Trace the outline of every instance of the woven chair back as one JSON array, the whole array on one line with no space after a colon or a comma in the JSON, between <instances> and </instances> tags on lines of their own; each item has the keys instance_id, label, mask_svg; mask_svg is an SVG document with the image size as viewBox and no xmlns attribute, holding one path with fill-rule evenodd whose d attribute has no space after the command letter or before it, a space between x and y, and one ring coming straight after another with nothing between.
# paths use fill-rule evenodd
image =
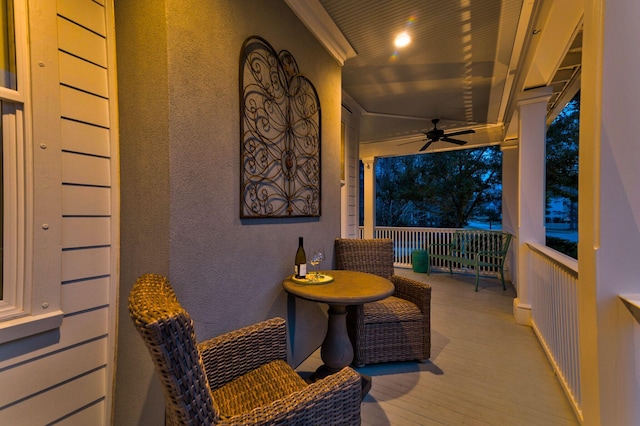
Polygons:
<instances>
[{"instance_id":1,"label":"woven chair back","mask_svg":"<svg viewBox=\"0 0 640 426\"><path fill-rule=\"evenodd\" d=\"M388 279L394 274L394 248L392 239L347 239L337 238L335 244L336 267L340 270L347 270L370 273L381 276Z\"/></svg>"},{"instance_id":2,"label":"woven chair back","mask_svg":"<svg viewBox=\"0 0 640 426\"><path fill-rule=\"evenodd\" d=\"M145 342L163 386L165 398L167 420L169 424L211 424L217 421L219 417L215 404L211 397L210 389L204 370L203 362L199 352L192 319L179 303L173 290L166 277L153 274L148 274L139 278L134 285L129 297L129 311L135 327Z\"/></svg>"}]
</instances>

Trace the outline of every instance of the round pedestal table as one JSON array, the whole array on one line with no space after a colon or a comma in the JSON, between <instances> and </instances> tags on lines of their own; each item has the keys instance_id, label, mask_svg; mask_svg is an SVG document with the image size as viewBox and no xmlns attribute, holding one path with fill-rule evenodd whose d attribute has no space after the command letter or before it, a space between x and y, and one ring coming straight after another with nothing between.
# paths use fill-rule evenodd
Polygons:
<instances>
[{"instance_id":1,"label":"round pedestal table","mask_svg":"<svg viewBox=\"0 0 640 426\"><path fill-rule=\"evenodd\" d=\"M360 272L341 270L332 270L322 272L334 278L329 283L296 280L291 276L283 281L283 287L288 293L300 298L311 301L329 304L327 332L321 347L321 357L324 364L314 373L314 377L319 378L336 372L353 362L353 347L348 336L346 322L346 310L348 305L356 305L383 299L394 293L394 286L388 279L372 274ZM363 375L363 396L368 391L371 385L371 378Z\"/></svg>"}]
</instances>

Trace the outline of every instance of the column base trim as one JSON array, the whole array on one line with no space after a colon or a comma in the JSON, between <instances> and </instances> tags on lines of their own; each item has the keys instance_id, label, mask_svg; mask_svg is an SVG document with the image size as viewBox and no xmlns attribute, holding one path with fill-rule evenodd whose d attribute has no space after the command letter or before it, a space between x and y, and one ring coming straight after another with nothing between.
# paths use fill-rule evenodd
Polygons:
<instances>
[{"instance_id":1,"label":"column base trim","mask_svg":"<svg viewBox=\"0 0 640 426\"><path fill-rule=\"evenodd\" d=\"M532 326L531 311L531 305L522 303L518 298L513 299L513 313L516 323L521 325Z\"/></svg>"}]
</instances>

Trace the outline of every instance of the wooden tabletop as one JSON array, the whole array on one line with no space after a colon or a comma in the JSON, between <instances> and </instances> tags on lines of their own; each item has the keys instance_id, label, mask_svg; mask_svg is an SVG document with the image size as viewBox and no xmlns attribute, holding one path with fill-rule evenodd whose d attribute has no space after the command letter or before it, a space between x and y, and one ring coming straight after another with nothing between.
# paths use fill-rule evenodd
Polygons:
<instances>
[{"instance_id":1,"label":"wooden tabletop","mask_svg":"<svg viewBox=\"0 0 640 426\"><path fill-rule=\"evenodd\" d=\"M303 299L331 304L354 305L379 300L389 296L395 291L394 286L388 279L372 274L359 272L340 270L329 270L322 273L333 276L334 281L326 284L299 284L292 281L290 277L283 281L283 287L287 292Z\"/></svg>"}]
</instances>

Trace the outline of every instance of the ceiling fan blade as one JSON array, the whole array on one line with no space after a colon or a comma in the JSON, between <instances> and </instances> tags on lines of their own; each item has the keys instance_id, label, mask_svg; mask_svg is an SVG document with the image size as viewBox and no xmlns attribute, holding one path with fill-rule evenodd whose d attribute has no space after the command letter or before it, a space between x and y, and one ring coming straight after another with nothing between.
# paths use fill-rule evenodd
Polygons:
<instances>
[{"instance_id":1,"label":"ceiling fan blade","mask_svg":"<svg viewBox=\"0 0 640 426\"><path fill-rule=\"evenodd\" d=\"M418 151L421 152L427 149L433 142L434 141L430 140Z\"/></svg>"},{"instance_id":2,"label":"ceiling fan blade","mask_svg":"<svg viewBox=\"0 0 640 426\"><path fill-rule=\"evenodd\" d=\"M465 130L456 132L447 133L444 135L445 137L461 135L466 134L470 134L475 133L475 130L471 129L467 129L469 130Z\"/></svg>"},{"instance_id":3,"label":"ceiling fan blade","mask_svg":"<svg viewBox=\"0 0 640 426\"><path fill-rule=\"evenodd\" d=\"M444 137L440 139L443 141L453 143L459 145L464 145L468 142L466 141L459 140L457 139L453 139L448 137Z\"/></svg>"}]
</instances>

